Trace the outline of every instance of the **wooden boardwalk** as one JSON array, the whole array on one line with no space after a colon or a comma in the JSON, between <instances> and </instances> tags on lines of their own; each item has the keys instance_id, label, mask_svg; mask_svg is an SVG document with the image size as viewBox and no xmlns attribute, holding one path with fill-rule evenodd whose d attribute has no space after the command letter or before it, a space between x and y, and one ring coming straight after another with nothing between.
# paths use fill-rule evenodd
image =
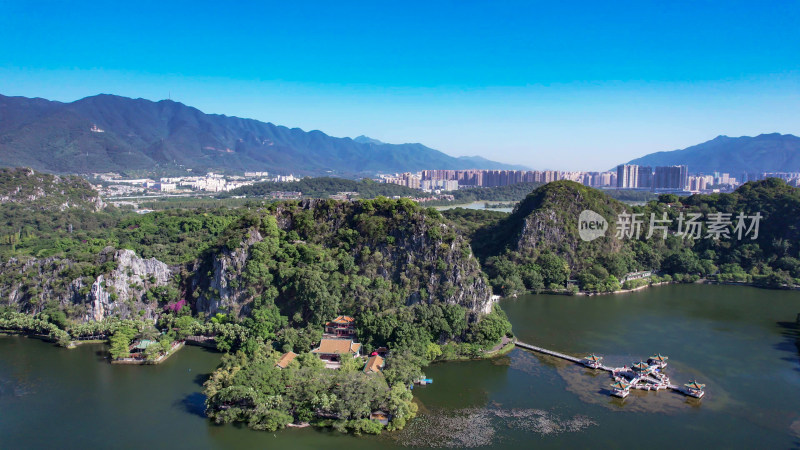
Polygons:
<instances>
[{"instance_id":1,"label":"wooden boardwalk","mask_svg":"<svg viewBox=\"0 0 800 450\"><path fill-rule=\"evenodd\" d=\"M516 341L515 344L516 346L541 353L567 360L578 364L582 364L582 359L557 352L518 341Z\"/></svg>"}]
</instances>

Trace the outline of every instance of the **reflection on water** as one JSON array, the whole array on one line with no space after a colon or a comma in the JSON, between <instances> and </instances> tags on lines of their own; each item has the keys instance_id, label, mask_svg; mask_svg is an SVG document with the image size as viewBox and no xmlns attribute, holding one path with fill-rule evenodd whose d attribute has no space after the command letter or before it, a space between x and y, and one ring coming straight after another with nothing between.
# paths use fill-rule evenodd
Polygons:
<instances>
[{"instance_id":1,"label":"reflection on water","mask_svg":"<svg viewBox=\"0 0 800 450\"><path fill-rule=\"evenodd\" d=\"M600 405L612 410L632 412L640 412L674 414L699 405L698 400L668 390L664 391L644 391L632 389L628 397L624 399L617 398L611 396L609 386L613 381L607 372L600 372L574 365L560 369L558 373L566 381L566 390L577 396L582 402Z\"/></svg>"},{"instance_id":2,"label":"reflection on water","mask_svg":"<svg viewBox=\"0 0 800 450\"><path fill-rule=\"evenodd\" d=\"M34 393L34 385L24 380L18 379L0 378L0 397L10 396L11 397L23 397Z\"/></svg>"},{"instance_id":3,"label":"reflection on water","mask_svg":"<svg viewBox=\"0 0 800 450\"><path fill-rule=\"evenodd\" d=\"M797 436L797 422L800 418L800 357L797 344L798 326L795 320L800 309L800 291L775 291L741 287L697 285L675 285L649 289L634 294L596 297L528 296L502 302L520 340L578 356L593 352L605 357L604 364L611 366L629 365L658 351L670 356L667 372L675 385L696 379L708 385L703 400L692 399L669 391L632 391L627 399L615 399L608 395L609 376L552 357L526 352L529 356L514 361L511 367L537 377L546 376L548 368L556 373L564 389L583 404L623 413L667 415L682 423L691 417L692 422L680 425L700 436L725 436L742 446L743 438L763 443L773 440L787 446L786 436ZM636 421L649 421L646 415Z\"/></svg>"},{"instance_id":4,"label":"reflection on water","mask_svg":"<svg viewBox=\"0 0 800 450\"><path fill-rule=\"evenodd\" d=\"M113 441L118 448L263 448L388 449L403 446L425 447L566 448L640 446L706 448L785 448L800 447L800 366L795 318L800 311L800 292L772 291L726 286L666 286L626 295L597 297L527 296L502 302L519 339L579 357L592 352L604 356L607 365L627 365L658 352L670 356L667 371L675 385L695 379L707 384L706 398L698 401L669 392L632 392L625 401L608 396L609 373L589 370L566 361L518 349L492 360L435 363L424 369L434 384L413 389L421 414L401 432L359 437L309 428L266 433L253 431L244 426L215 426L203 416L202 384L219 363L220 354L188 346L159 366L111 366L101 356L107 350L101 345L87 345L68 351L40 341L15 337L0 337L0 412L0 429L0 448L107 448Z\"/></svg>"}]
</instances>

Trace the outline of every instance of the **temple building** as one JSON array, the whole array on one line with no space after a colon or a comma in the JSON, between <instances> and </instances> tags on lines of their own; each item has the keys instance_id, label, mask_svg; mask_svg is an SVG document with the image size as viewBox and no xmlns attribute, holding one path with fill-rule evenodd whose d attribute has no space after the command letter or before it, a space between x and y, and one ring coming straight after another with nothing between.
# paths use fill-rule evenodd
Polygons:
<instances>
[{"instance_id":1,"label":"temple building","mask_svg":"<svg viewBox=\"0 0 800 450\"><path fill-rule=\"evenodd\" d=\"M667 367L667 363L668 357L664 356L659 353L648 358L648 364L661 368Z\"/></svg>"},{"instance_id":2,"label":"temple building","mask_svg":"<svg viewBox=\"0 0 800 450\"><path fill-rule=\"evenodd\" d=\"M339 316L325 324L325 334L341 338L355 338L355 325L353 317L345 316Z\"/></svg>"},{"instance_id":3,"label":"temple building","mask_svg":"<svg viewBox=\"0 0 800 450\"><path fill-rule=\"evenodd\" d=\"M331 339L325 338L320 341L319 346L311 351L314 354L324 361L331 363L340 363L342 357L347 357L352 358L360 356L360 352L361 344L357 343L350 339Z\"/></svg>"},{"instance_id":4,"label":"temple building","mask_svg":"<svg viewBox=\"0 0 800 450\"><path fill-rule=\"evenodd\" d=\"M613 388L612 395L617 397L624 398L629 395L630 384L623 380L618 380L610 386Z\"/></svg>"},{"instance_id":5,"label":"temple building","mask_svg":"<svg viewBox=\"0 0 800 450\"><path fill-rule=\"evenodd\" d=\"M640 374L645 375L651 372L656 368L642 361L639 361L641 362L632 365L632 370L635 372Z\"/></svg>"},{"instance_id":6,"label":"temple building","mask_svg":"<svg viewBox=\"0 0 800 450\"><path fill-rule=\"evenodd\" d=\"M694 381L684 385L686 393L691 396L698 398L702 398L704 394L704 389L706 385L696 382L698 381Z\"/></svg>"},{"instance_id":7,"label":"temple building","mask_svg":"<svg viewBox=\"0 0 800 450\"><path fill-rule=\"evenodd\" d=\"M603 357L595 355L596 354L591 354L584 359L583 364L588 367L593 368L598 368L601 366L601 362L603 358Z\"/></svg>"}]
</instances>

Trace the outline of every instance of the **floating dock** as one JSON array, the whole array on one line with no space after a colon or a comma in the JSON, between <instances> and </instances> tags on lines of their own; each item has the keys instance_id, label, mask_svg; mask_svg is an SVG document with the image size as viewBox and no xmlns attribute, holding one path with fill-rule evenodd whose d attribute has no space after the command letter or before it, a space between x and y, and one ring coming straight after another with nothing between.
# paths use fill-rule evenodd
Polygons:
<instances>
[{"instance_id":1,"label":"floating dock","mask_svg":"<svg viewBox=\"0 0 800 450\"><path fill-rule=\"evenodd\" d=\"M613 368L602 364L603 357L592 354L584 358L580 358L515 340L515 345L522 348L562 359L596 370L602 370L610 373L615 382L611 385L612 389L611 395L622 398L628 397L630 389L649 390L657 391L669 389L691 397L700 398L704 396L705 385L694 381L681 386L672 384L664 371L667 365L666 361L669 357L658 354L650 357L646 362L642 361L632 364L631 367L626 366Z\"/></svg>"}]
</instances>

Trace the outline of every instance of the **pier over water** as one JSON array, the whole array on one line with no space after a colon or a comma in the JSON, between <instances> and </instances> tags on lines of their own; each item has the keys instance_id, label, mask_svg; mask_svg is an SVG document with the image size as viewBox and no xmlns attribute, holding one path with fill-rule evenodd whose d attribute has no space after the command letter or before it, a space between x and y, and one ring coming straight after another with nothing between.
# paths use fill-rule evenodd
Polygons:
<instances>
[{"instance_id":1,"label":"pier over water","mask_svg":"<svg viewBox=\"0 0 800 450\"><path fill-rule=\"evenodd\" d=\"M611 385L612 389L611 395L622 398L628 397L630 389L651 390L659 391L669 389L696 398L703 398L705 385L694 381L683 386L679 386L671 383L669 378L664 371L668 357L659 354L649 357L647 362L641 361L628 367L611 367L601 364L603 358L593 354L583 358L576 357L519 341L515 341L515 345L522 348L566 360L596 370L602 370L610 373L615 382Z\"/></svg>"}]
</instances>

